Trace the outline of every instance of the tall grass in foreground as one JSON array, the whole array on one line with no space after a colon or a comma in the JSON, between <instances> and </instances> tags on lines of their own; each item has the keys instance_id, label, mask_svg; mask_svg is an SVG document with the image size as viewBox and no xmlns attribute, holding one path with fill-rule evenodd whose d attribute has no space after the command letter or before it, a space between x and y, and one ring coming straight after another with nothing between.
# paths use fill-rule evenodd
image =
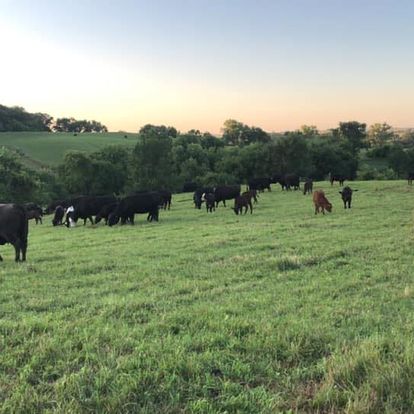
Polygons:
<instances>
[{"instance_id":1,"label":"tall grass in foreground","mask_svg":"<svg viewBox=\"0 0 414 414\"><path fill-rule=\"evenodd\" d=\"M311 197L295 192L282 192L278 186L270 193L261 194L254 215L237 216L228 208L219 207L213 215L193 209L190 194L175 195L171 212L161 212L159 223L149 223L140 215L136 226L53 228L48 217L42 226L30 225L28 263L17 265L13 262L13 250L9 245L0 248L5 261L0 264L0 404L2 412L240 412L401 413L414 412L414 367L413 190L401 182L356 182L353 209L343 210L337 186L319 183L334 206L333 214L314 216Z\"/></svg>"}]
</instances>

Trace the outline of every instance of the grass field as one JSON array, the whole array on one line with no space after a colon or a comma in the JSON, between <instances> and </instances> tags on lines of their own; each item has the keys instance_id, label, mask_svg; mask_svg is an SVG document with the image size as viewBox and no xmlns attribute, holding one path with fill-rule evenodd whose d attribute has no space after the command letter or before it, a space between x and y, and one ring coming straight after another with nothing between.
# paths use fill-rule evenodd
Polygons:
<instances>
[{"instance_id":1,"label":"grass field","mask_svg":"<svg viewBox=\"0 0 414 414\"><path fill-rule=\"evenodd\" d=\"M147 223L144 216L139 216L136 226L52 228L49 216L42 225L31 224L27 263L13 263L13 248L9 245L0 248L4 261L0 265L0 412L11 413L49 412L242 413L306 412L313 413L414 413L414 329L413 190L402 181L355 182L354 206L351 211L343 209L337 186L320 183L315 188L324 188L334 207L332 214L315 216L310 196L295 192L281 192L280 187L261 195L254 215L236 216L230 209L221 207L213 214L192 209L190 193L174 196L172 211L160 213L160 223Z\"/></svg>"},{"instance_id":2,"label":"grass field","mask_svg":"<svg viewBox=\"0 0 414 414\"><path fill-rule=\"evenodd\" d=\"M13 150L17 150L23 153L22 159L29 167L38 168L44 166L54 166L63 161L64 154L70 150L77 150L89 152L97 151L106 145L115 144L127 145L133 147L137 143L138 134L127 133L127 139L124 138L125 133L104 133L100 134L86 133L79 134L75 137L73 133L22 132L5 132L0 134L0 146L5 146Z\"/></svg>"}]
</instances>

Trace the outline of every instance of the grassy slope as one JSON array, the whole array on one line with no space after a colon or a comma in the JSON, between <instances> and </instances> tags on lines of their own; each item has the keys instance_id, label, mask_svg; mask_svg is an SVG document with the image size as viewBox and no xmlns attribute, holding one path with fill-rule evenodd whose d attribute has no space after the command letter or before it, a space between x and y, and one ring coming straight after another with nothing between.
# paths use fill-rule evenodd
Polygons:
<instances>
[{"instance_id":1,"label":"grassy slope","mask_svg":"<svg viewBox=\"0 0 414 414\"><path fill-rule=\"evenodd\" d=\"M90 152L96 151L107 145L114 144L119 144L133 146L135 145L138 134L134 134L128 133L128 139L124 139L124 133L110 133L98 134L86 133L75 136L71 133L50 133L17 132L13 133L0 133L0 146L4 146L23 151L25 157L24 161L30 166L34 167L42 165L53 166L61 162L66 151L71 150L78 150Z\"/></svg>"},{"instance_id":2,"label":"grassy slope","mask_svg":"<svg viewBox=\"0 0 414 414\"><path fill-rule=\"evenodd\" d=\"M0 249L5 261L0 266L0 406L4 412L59 411L64 412L104 411L109 412L287 412L414 412L414 306L412 208L413 190L401 182L364 182L352 184L357 188L352 211L343 211L337 188L322 184L335 208L331 215L314 217L310 197L297 192L283 193L278 189L260 196L260 202L254 214L240 217L221 206L214 214L193 210L189 194L175 196L172 211L162 213L159 223L147 223L141 215L136 226L52 228L49 217L42 226L31 225L28 263L16 265L12 262L13 250L9 245Z\"/></svg>"}]
</instances>

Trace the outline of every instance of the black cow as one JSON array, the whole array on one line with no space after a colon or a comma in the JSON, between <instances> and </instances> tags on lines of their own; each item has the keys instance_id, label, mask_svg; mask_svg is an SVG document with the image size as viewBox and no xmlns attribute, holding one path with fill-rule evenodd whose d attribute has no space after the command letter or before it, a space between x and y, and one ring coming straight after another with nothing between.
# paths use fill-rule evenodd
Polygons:
<instances>
[{"instance_id":1,"label":"black cow","mask_svg":"<svg viewBox=\"0 0 414 414\"><path fill-rule=\"evenodd\" d=\"M206 208L207 212L211 212L215 211L215 197L214 193L209 192L204 194L203 197L206 204Z\"/></svg>"},{"instance_id":2,"label":"black cow","mask_svg":"<svg viewBox=\"0 0 414 414\"><path fill-rule=\"evenodd\" d=\"M42 208L38 205L34 203L27 203L23 205L27 213L27 217L29 220L34 218L37 225L40 221L40 224L42 224L42 220L43 212Z\"/></svg>"},{"instance_id":3,"label":"black cow","mask_svg":"<svg viewBox=\"0 0 414 414\"><path fill-rule=\"evenodd\" d=\"M198 186L198 184L194 182L186 182L188 183L184 183L182 192L193 192L197 190Z\"/></svg>"},{"instance_id":4,"label":"black cow","mask_svg":"<svg viewBox=\"0 0 414 414\"><path fill-rule=\"evenodd\" d=\"M307 179L304 184L304 195L308 194L312 194L313 190L313 180L311 179Z\"/></svg>"},{"instance_id":5,"label":"black cow","mask_svg":"<svg viewBox=\"0 0 414 414\"><path fill-rule=\"evenodd\" d=\"M15 249L15 261L25 261L28 241L27 242L28 234L28 220L25 208L22 206L15 204L0 204L0 244L3 245L7 243L12 244ZM3 260L0 255L0 260Z\"/></svg>"},{"instance_id":6,"label":"black cow","mask_svg":"<svg viewBox=\"0 0 414 414\"><path fill-rule=\"evenodd\" d=\"M275 184L280 183L281 179L282 181L283 176L281 174L275 173L273 175L272 173L271 179L270 177L271 183Z\"/></svg>"},{"instance_id":7,"label":"black cow","mask_svg":"<svg viewBox=\"0 0 414 414\"><path fill-rule=\"evenodd\" d=\"M272 182L271 178L265 177L263 178L255 178L248 181L248 186L249 190L252 190L263 191L268 188L268 191L271 191L271 182Z\"/></svg>"},{"instance_id":8,"label":"black cow","mask_svg":"<svg viewBox=\"0 0 414 414\"><path fill-rule=\"evenodd\" d=\"M65 210L63 206L60 205L56 207L54 213L54 217L52 221L53 226L62 225L65 212Z\"/></svg>"},{"instance_id":9,"label":"black cow","mask_svg":"<svg viewBox=\"0 0 414 414\"><path fill-rule=\"evenodd\" d=\"M233 209L236 215L241 214L242 214L243 208L244 206L245 210L245 215L247 212L249 207L250 209L251 215L253 210L251 199L250 197L247 193L246 195L240 195L235 198L234 208Z\"/></svg>"},{"instance_id":10,"label":"black cow","mask_svg":"<svg viewBox=\"0 0 414 414\"><path fill-rule=\"evenodd\" d=\"M121 224L125 224L129 220L134 225L134 214L149 213L148 218L149 222L153 220L158 221L159 210L159 206L162 200L160 194L157 192L149 192L145 193L137 194L123 198L119 203L114 212L109 215L108 220L108 226L116 225L121 218Z\"/></svg>"},{"instance_id":11,"label":"black cow","mask_svg":"<svg viewBox=\"0 0 414 414\"><path fill-rule=\"evenodd\" d=\"M195 208L200 209L204 200L203 199L203 194L212 193L214 194L214 188L212 187L200 187L196 189L193 195L193 200L195 207Z\"/></svg>"},{"instance_id":12,"label":"black cow","mask_svg":"<svg viewBox=\"0 0 414 414\"><path fill-rule=\"evenodd\" d=\"M412 185L412 182L414 178L414 172L410 172L410 174L409 172L407 177L408 183L408 185Z\"/></svg>"},{"instance_id":13,"label":"black cow","mask_svg":"<svg viewBox=\"0 0 414 414\"><path fill-rule=\"evenodd\" d=\"M300 187L300 179L298 175L293 173L283 175L280 179L279 182L282 188L282 190L286 189L288 192L293 186L294 190L298 190Z\"/></svg>"},{"instance_id":14,"label":"black cow","mask_svg":"<svg viewBox=\"0 0 414 414\"><path fill-rule=\"evenodd\" d=\"M225 201L228 200L233 199L240 195L241 189L240 185L234 185L230 186L220 186L216 187L214 192L216 203L216 207L218 207L219 203L219 202L223 202L223 205L226 206Z\"/></svg>"},{"instance_id":15,"label":"black cow","mask_svg":"<svg viewBox=\"0 0 414 414\"><path fill-rule=\"evenodd\" d=\"M88 218L92 224L94 223L92 217L97 215L104 206L118 201L114 196L82 196L74 199L72 204L74 208L74 214L73 218L76 223L79 218L84 220L84 226L86 222Z\"/></svg>"},{"instance_id":16,"label":"black cow","mask_svg":"<svg viewBox=\"0 0 414 414\"><path fill-rule=\"evenodd\" d=\"M162 201L161 205L160 203L160 207L162 207L165 211L168 207L168 210L170 210L172 198L172 194L170 191L166 190L160 190L157 192L161 195Z\"/></svg>"},{"instance_id":17,"label":"black cow","mask_svg":"<svg viewBox=\"0 0 414 414\"><path fill-rule=\"evenodd\" d=\"M118 205L118 201L114 203L108 204L102 207L101 209L95 217L95 224L98 224L103 218L105 221L106 226L108 223L108 219L110 214L113 213Z\"/></svg>"},{"instance_id":18,"label":"black cow","mask_svg":"<svg viewBox=\"0 0 414 414\"><path fill-rule=\"evenodd\" d=\"M343 186L344 184L345 179L346 179L344 175L338 174L330 174L330 179L331 187L334 183L334 181L338 181L340 186Z\"/></svg>"},{"instance_id":19,"label":"black cow","mask_svg":"<svg viewBox=\"0 0 414 414\"><path fill-rule=\"evenodd\" d=\"M340 192L344 205L345 210L348 206L349 210L351 207L352 197L352 193L359 190L352 190L349 186L345 186L342 191L339 191L339 194Z\"/></svg>"}]
</instances>

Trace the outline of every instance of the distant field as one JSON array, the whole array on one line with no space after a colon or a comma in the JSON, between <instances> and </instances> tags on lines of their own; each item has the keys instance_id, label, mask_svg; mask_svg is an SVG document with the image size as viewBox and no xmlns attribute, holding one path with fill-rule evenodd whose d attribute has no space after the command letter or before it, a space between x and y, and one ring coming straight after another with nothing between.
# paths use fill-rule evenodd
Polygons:
<instances>
[{"instance_id":1,"label":"distant field","mask_svg":"<svg viewBox=\"0 0 414 414\"><path fill-rule=\"evenodd\" d=\"M324 188L334 207L332 214L314 216L311 197L298 192L282 192L277 185L271 193L262 193L253 215L237 216L227 206L211 214L193 209L190 194L174 195L172 211L160 212L160 223L148 223L141 214L135 226L52 228L50 216L40 225L31 224L27 264L14 264L11 245L0 247L4 260L0 265L0 412L15 413L19 412L216 413L290 413L405 413L414 412L414 298L413 223L414 191L404 181L352 182L356 189L353 209L344 211L337 187L319 182L315 188Z\"/></svg>"},{"instance_id":2,"label":"distant field","mask_svg":"<svg viewBox=\"0 0 414 414\"><path fill-rule=\"evenodd\" d=\"M98 150L106 145L115 144L127 145L133 147L136 143L138 134L127 133L128 139L124 138L125 133L105 133L99 134L87 133L79 134L76 136L72 133L18 132L8 133L0 133L0 146L5 146L15 150L17 149L24 152L23 161L30 167L53 166L59 164L63 159L65 153L69 150L77 150L91 152Z\"/></svg>"}]
</instances>

